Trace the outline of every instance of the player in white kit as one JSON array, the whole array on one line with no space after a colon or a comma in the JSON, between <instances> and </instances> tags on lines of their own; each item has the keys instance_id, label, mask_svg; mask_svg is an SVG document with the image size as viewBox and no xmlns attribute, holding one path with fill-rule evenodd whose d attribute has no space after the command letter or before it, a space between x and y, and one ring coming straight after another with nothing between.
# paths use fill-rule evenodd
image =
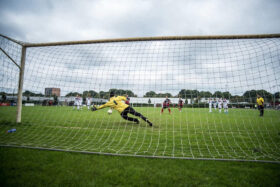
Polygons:
<instances>
[{"instance_id":1,"label":"player in white kit","mask_svg":"<svg viewBox=\"0 0 280 187\"><path fill-rule=\"evenodd\" d=\"M81 109L80 108L80 96L77 94L74 101L73 109L75 109L75 106L77 106L77 110Z\"/></svg>"},{"instance_id":2,"label":"player in white kit","mask_svg":"<svg viewBox=\"0 0 280 187\"><path fill-rule=\"evenodd\" d=\"M87 103L88 110L90 110L91 100L92 99L88 96L86 99L86 103Z\"/></svg>"},{"instance_id":3,"label":"player in white kit","mask_svg":"<svg viewBox=\"0 0 280 187\"><path fill-rule=\"evenodd\" d=\"M78 105L79 103L79 107L82 111L82 104L83 98L79 96L79 101Z\"/></svg>"},{"instance_id":4,"label":"player in white kit","mask_svg":"<svg viewBox=\"0 0 280 187\"><path fill-rule=\"evenodd\" d=\"M214 109L216 110L217 104L217 102L216 97L213 102Z\"/></svg>"},{"instance_id":5,"label":"player in white kit","mask_svg":"<svg viewBox=\"0 0 280 187\"><path fill-rule=\"evenodd\" d=\"M228 102L225 98L223 101L224 114L225 112L227 115L228 111Z\"/></svg>"},{"instance_id":6,"label":"player in white kit","mask_svg":"<svg viewBox=\"0 0 280 187\"><path fill-rule=\"evenodd\" d=\"M210 97L208 101L209 105L209 112L212 112L212 99Z\"/></svg>"},{"instance_id":7,"label":"player in white kit","mask_svg":"<svg viewBox=\"0 0 280 187\"><path fill-rule=\"evenodd\" d=\"M220 98L218 101L218 108L220 113L221 113L222 107L222 100Z\"/></svg>"}]
</instances>

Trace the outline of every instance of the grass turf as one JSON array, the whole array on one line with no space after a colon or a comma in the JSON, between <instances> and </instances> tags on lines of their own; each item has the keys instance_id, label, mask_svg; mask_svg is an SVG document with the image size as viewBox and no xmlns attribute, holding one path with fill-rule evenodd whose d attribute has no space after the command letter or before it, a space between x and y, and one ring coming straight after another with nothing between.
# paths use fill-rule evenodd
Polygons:
<instances>
[{"instance_id":1,"label":"grass turf","mask_svg":"<svg viewBox=\"0 0 280 187\"><path fill-rule=\"evenodd\" d=\"M0 181L3 186L59 186L113 186L117 185L122 186L280 186L280 164L263 163L243 162L207 161L193 160L163 159L154 159L131 157L110 156L51 151L36 150L19 148L8 148L0 147Z\"/></svg>"},{"instance_id":2,"label":"grass turf","mask_svg":"<svg viewBox=\"0 0 280 187\"><path fill-rule=\"evenodd\" d=\"M70 107L36 107L23 107L22 124L15 124L16 109L12 107L0 107L0 145L26 146L69 150L138 155L201 158L218 158L279 161L280 124L279 111L270 111L266 110L263 118L258 117L258 110L231 109L229 114L221 114L216 111L209 113L207 109L183 109L182 114L176 109L172 109L172 116L165 111L164 115L159 114L159 108L134 108L147 117L155 124L152 128L142 121L139 125L122 120L117 112L109 116L105 110L94 112L85 110L81 111L74 110ZM88 185L109 186L114 185L145 186L149 185L160 186L184 186L188 185L231 186L280 186L280 165L269 163L236 162L166 159L152 159L133 157L110 156L50 151L35 150L29 149L0 147L0 182L6 186L24 185L31 186L60 185L84 186ZM6 134L7 129L16 128L17 132Z\"/></svg>"},{"instance_id":3,"label":"grass turf","mask_svg":"<svg viewBox=\"0 0 280 187\"><path fill-rule=\"evenodd\" d=\"M84 109L80 111L73 110L72 107L46 107L38 106L34 107L23 107L22 124L15 124L16 107L0 107L0 145L11 145L37 147L81 151L121 154L177 157L224 159L266 160L275 161L280 161L280 111L266 110L264 117L258 117L258 110L234 109L230 109L229 114L220 113L216 110L209 114L208 109L198 108L185 108L180 112L176 109L172 108L172 115L168 114L167 110L160 116L160 108L136 107L135 110L140 112L147 117L154 123L154 127L149 127L143 120L139 125L123 120L115 110L111 116L107 114L106 109L94 112ZM16 133L5 133L8 129L17 128Z\"/></svg>"}]
</instances>

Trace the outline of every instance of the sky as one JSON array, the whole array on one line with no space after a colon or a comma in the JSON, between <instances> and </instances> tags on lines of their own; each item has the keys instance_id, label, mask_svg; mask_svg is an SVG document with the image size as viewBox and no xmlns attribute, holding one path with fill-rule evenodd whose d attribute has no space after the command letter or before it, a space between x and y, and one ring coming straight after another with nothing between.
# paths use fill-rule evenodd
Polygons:
<instances>
[{"instance_id":1,"label":"sky","mask_svg":"<svg viewBox=\"0 0 280 187\"><path fill-rule=\"evenodd\" d=\"M265 89L273 93L280 90L280 72L279 39L267 39L263 41L258 40L188 41L172 41L132 42L53 47L49 48L32 48L27 50L24 84L24 89L42 93L46 87L60 87L63 95L75 91L80 92L84 90L107 91L111 88L130 89L140 96L151 90L163 93L168 92L175 95L182 89L196 89L200 91L229 91L234 94L240 95L250 89ZM0 0L0 33L20 41L37 43L42 42L48 42L137 37L164 36L261 34L280 33L280 0L237 0L233 1L225 0L149 0L120 0L116 1L102 0L91 1L23 0L19 1L9 0ZM0 71L0 90L12 92L17 88L18 68L7 59L4 54L0 52L0 61L3 65ZM20 59L20 49L16 45L0 39L1 47L19 63Z\"/></svg>"},{"instance_id":2,"label":"sky","mask_svg":"<svg viewBox=\"0 0 280 187\"><path fill-rule=\"evenodd\" d=\"M0 0L0 33L19 40L29 42L47 42L98 39L111 38L141 37L154 36L203 35L225 35L248 34L257 34L280 33L280 0L116 0L20 0Z\"/></svg>"}]
</instances>

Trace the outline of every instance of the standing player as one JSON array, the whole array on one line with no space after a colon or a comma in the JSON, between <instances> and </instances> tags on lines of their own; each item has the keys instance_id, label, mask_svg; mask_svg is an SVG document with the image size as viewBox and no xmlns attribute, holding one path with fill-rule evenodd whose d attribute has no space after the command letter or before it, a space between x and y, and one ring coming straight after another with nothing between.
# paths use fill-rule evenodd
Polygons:
<instances>
[{"instance_id":1,"label":"standing player","mask_svg":"<svg viewBox=\"0 0 280 187\"><path fill-rule=\"evenodd\" d=\"M222 107L222 100L220 98L218 101L218 106L220 114L221 113Z\"/></svg>"},{"instance_id":2,"label":"standing player","mask_svg":"<svg viewBox=\"0 0 280 187\"><path fill-rule=\"evenodd\" d=\"M146 122L151 126L153 125L149 120L140 113L136 112L133 108L126 104L121 101L126 101L126 97L122 96L114 96L114 93L110 93L110 98L108 102L101 106L97 108L94 106L92 109L92 111L95 111L103 108L110 107L115 110L119 111L120 115L126 120L135 122L135 123L139 124L139 120L136 118L128 117L127 113L128 114L131 114L141 118L142 119Z\"/></svg>"},{"instance_id":3,"label":"standing player","mask_svg":"<svg viewBox=\"0 0 280 187\"><path fill-rule=\"evenodd\" d=\"M78 105L79 103L79 108L82 110L83 105L82 107L83 98L79 96L79 100Z\"/></svg>"},{"instance_id":4,"label":"standing player","mask_svg":"<svg viewBox=\"0 0 280 187\"><path fill-rule=\"evenodd\" d=\"M80 98L79 94L77 94L74 101L73 110L75 109L75 106L77 106L77 110L81 109L80 108Z\"/></svg>"},{"instance_id":5,"label":"standing player","mask_svg":"<svg viewBox=\"0 0 280 187\"><path fill-rule=\"evenodd\" d=\"M216 110L217 104L216 98L214 98L213 105L215 110Z\"/></svg>"},{"instance_id":6,"label":"standing player","mask_svg":"<svg viewBox=\"0 0 280 187\"><path fill-rule=\"evenodd\" d=\"M225 98L223 101L224 114L225 112L227 115L228 111L228 102Z\"/></svg>"},{"instance_id":7,"label":"standing player","mask_svg":"<svg viewBox=\"0 0 280 187\"><path fill-rule=\"evenodd\" d=\"M210 97L208 101L209 105L209 111L211 114L212 110L212 99Z\"/></svg>"},{"instance_id":8,"label":"standing player","mask_svg":"<svg viewBox=\"0 0 280 187\"><path fill-rule=\"evenodd\" d=\"M260 112L260 116L263 116L264 114L264 100L258 93L257 96L257 101L258 109Z\"/></svg>"},{"instance_id":9,"label":"standing player","mask_svg":"<svg viewBox=\"0 0 280 187\"><path fill-rule=\"evenodd\" d=\"M183 101L180 97L178 103L178 108L180 112L181 112L183 105L184 102Z\"/></svg>"},{"instance_id":10,"label":"standing player","mask_svg":"<svg viewBox=\"0 0 280 187\"><path fill-rule=\"evenodd\" d=\"M169 106L171 103L170 99L169 99L167 95L166 98L163 103L163 106L161 110L161 115L163 113L164 109L168 108L169 114L171 114L171 110L170 110Z\"/></svg>"},{"instance_id":11,"label":"standing player","mask_svg":"<svg viewBox=\"0 0 280 187\"><path fill-rule=\"evenodd\" d=\"M67 97L65 100L65 106L68 106Z\"/></svg>"},{"instance_id":12,"label":"standing player","mask_svg":"<svg viewBox=\"0 0 280 187\"><path fill-rule=\"evenodd\" d=\"M90 109L91 101L91 99L89 95L86 99L86 104L87 102L88 111Z\"/></svg>"}]
</instances>

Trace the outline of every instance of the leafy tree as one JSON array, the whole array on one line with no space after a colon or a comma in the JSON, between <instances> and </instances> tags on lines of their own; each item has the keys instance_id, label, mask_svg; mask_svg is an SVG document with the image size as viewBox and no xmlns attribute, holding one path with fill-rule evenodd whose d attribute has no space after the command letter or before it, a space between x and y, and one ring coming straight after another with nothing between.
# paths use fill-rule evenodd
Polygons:
<instances>
[{"instance_id":1,"label":"leafy tree","mask_svg":"<svg viewBox=\"0 0 280 187\"><path fill-rule=\"evenodd\" d=\"M151 104L151 99L149 97L148 104Z\"/></svg>"},{"instance_id":2,"label":"leafy tree","mask_svg":"<svg viewBox=\"0 0 280 187\"><path fill-rule=\"evenodd\" d=\"M172 97L172 94L168 93L158 93L157 95L156 93L156 97L164 97L169 96L167 97Z\"/></svg>"},{"instance_id":3,"label":"leafy tree","mask_svg":"<svg viewBox=\"0 0 280 187\"><path fill-rule=\"evenodd\" d=\"M183 89L177 94L179 95L183 98L186 99L187 98L191 98L192 99L193 98L197 98L199 95L199 91L197 90L187 90Z\"/></svg>"},{"instance_id":4,"label":"leafy tree","mask_svg":"<svg viewBox=\"0 0 280 187\"><path fill-rule=\"evenodd\" d=\"M77 95L83 95L77 92L71 92L67 94L66 93L66 97L69 97L74 96L75 97Z\"/></svg>"},{"instance_id":5,"label":"leafy tree","mask_svg":"<svg viewBox=\"0 0 280 187\"><path fill-rule=\"evenodd\" d=\"M275 98L278 99L280 98L280 92L276 92L274 95Z\"/></svg>"},{"instance_id":6,"label":"leafy tree","mask_svg":"<svg viewBox=\"0 0 280 187\"><path fill-rule=\"evenodd\" d=\"M137 97L137 95L136 95L130 90L126 90L126 94L130 97Z\"/></svg>"},{"instance_id":7,"label":"leafy tree","mask_svg":"<svg viewBox=\"0 0 280 187\"><path fill-rule=\"evenodd\" d=\"M83 98L85 98L89 96L90 97L98 97L99 94L93 90L88 90L90 91L84 91L83 94Z\"/></svg>"},{"instance_id":8,"label":"leafy tree","mask_svg":"<svg viewBox=\"0 0 280 187\"><path fill-rule=\"evenodd\" d=\"M114 89L110 89L109 92L109 93L112 92L116 94L114 95L128 95L129 97L133 97L136 95L130 90L116 89L112 88Z\"/></svg>"},{"instance_id":9,"label":"leafy tree","mask_svg":"<svg viewBox=\"0 0 280 187\"><path fill-rule=\"evenodd\" d=\"M201 91L200 93L199 91L199 96L202 98L208 98L212 97L212 93L208 91Z\"/></svg>"},{"instance_id":10,"label":"leafy tree","mask_svg":"<svg viewBox=\"0 0 280 187\"><path fill-rule=\"evenodd\" d=\"M154 91L150 91L148 92L143 96L146 97L156 97L156 93Z\"/></svg>"},{"instance_id":11,"label":"leafy tree","mask_svg":"<svg viewBox=\"0 0 280 187\"><path fill-rule=\"evenodd\" d=\"M266 100L264 101L271 102L273 99L273 95L267 91L265 90L248 90L250 91L246 91L243 95L246 101L253 103L256 102L257 94L258 94L264 98Z\"/></svg>"},{"instance_id":12,"label":"leafy tree","mask_svg":"<svg viewBox=\"0 0 280 187\"><path fill-rule=\"evenodd\" d=\"M234 103L239 102L244 102L245 100L244 101L244 96L234 95L235 96L231 96L230 100L232 100L230 101Z\"/></svg>"},{"instance_id":13,"label":"leafy tree","mask_svg":"<svg viewBox=\"0 0 280 187\"><path fill-rule=\"evenodd\" d=\"M222 94L223 98L230 99L231 95L229 92L223 92Z\"/></svg>"},{"instance_id":14,"label":"leafy tree","mask_svg":"<svg viewBox=\"0 0 280 187\"><path fill-rule=\"evenodd\" d=\"M223 93L220 91L216 91L213 95L213 97L218 98L222 98L223 97Z\"/></svg>"},{"instance_id":15,"label":"leafy tree","mask_svg":"<svg viewBox=\"0 0 280 187\"><path fill-rule=\"evenodd\" d=\"M99 94L100 98L103 98L108 99L109 95L109 92L100 91Z\"/></svg>"},{"instance_id":16,"label":"leafy tree","mask_svg":"<svg viewBox=\"0 0 280 187\"><path fill-rule=\"evenodd\" d=\"M38 94L35 93L28 90L27 90L21 94L24 96L28 96L26 97L31 96L38 96L43 97L44 95L40 93Z\"/></svg>"}]
</instances>

